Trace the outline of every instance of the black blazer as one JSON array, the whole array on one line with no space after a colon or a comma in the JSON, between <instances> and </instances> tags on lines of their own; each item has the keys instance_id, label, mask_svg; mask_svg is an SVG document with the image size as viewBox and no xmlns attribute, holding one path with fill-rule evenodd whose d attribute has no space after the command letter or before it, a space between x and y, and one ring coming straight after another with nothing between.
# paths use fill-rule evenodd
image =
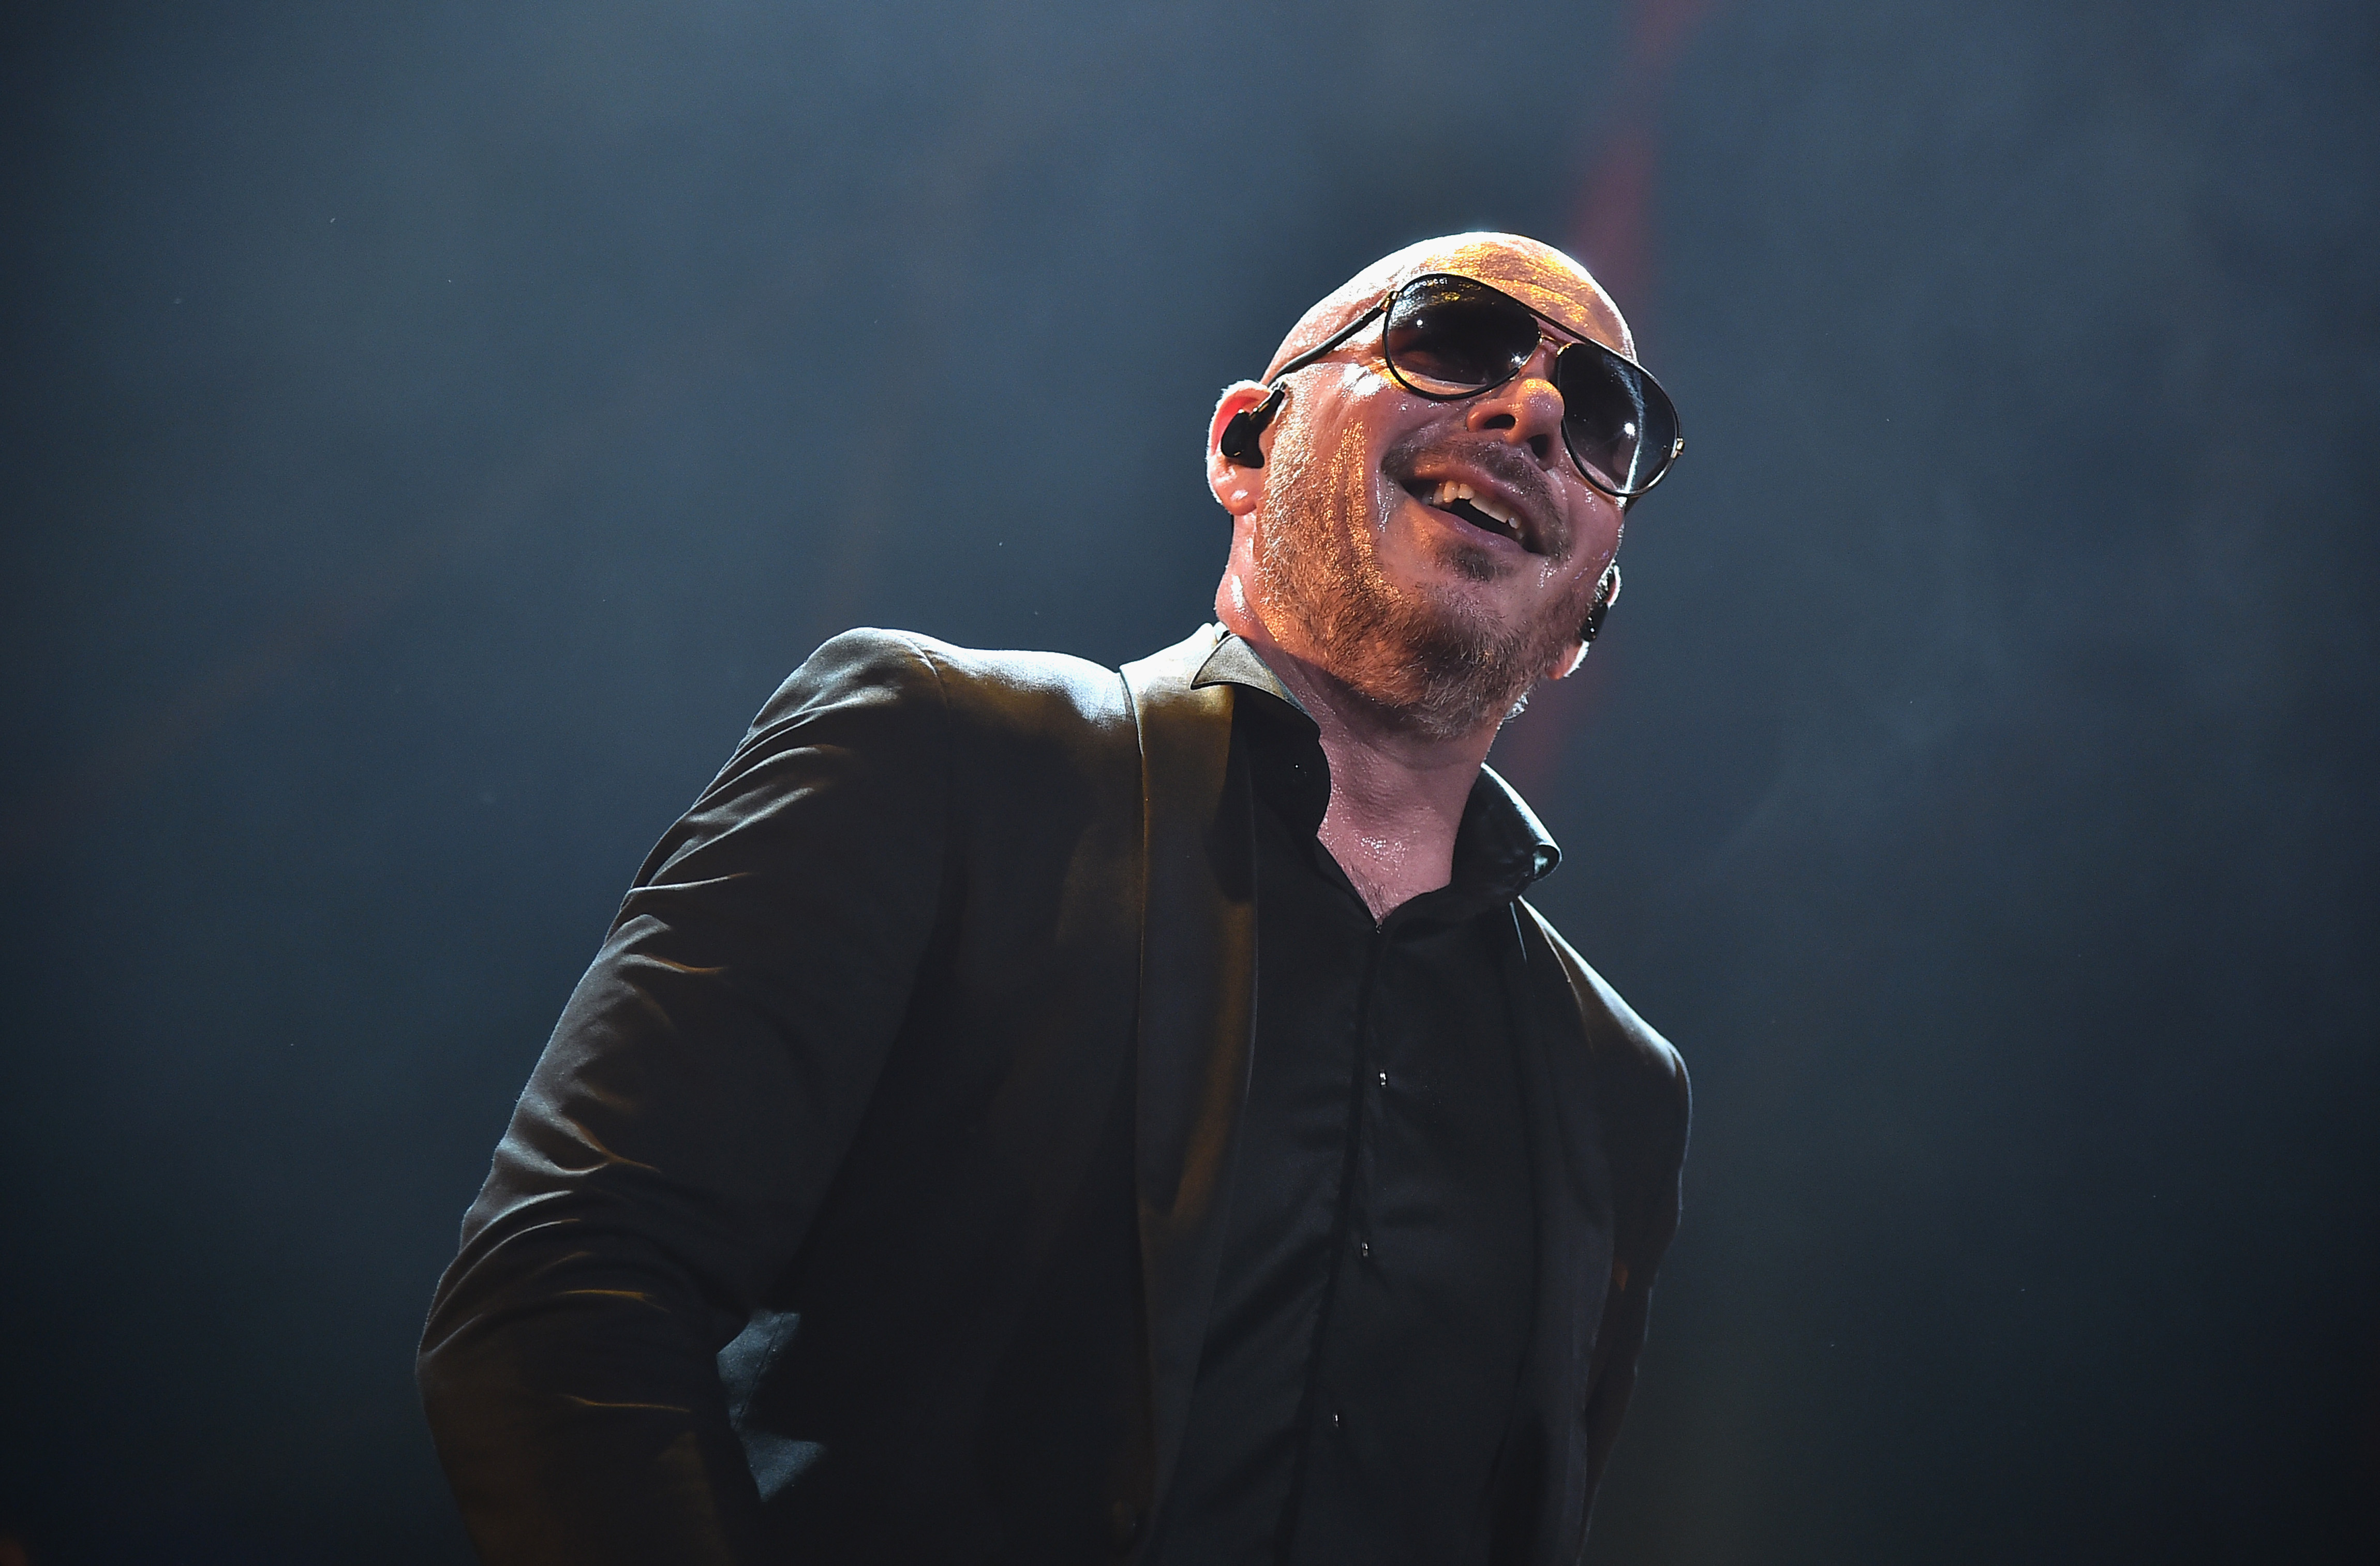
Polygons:
<instances>
[{"instance_id":1,"label":"black blazer","mask_svg":"<svg viewBox=\"0 0 2380 1566\"><path fill-rule=\"evenodd\" d=\"M491 1562L1089 1562L1132 1559L1146 1542L1181 1437L1218 1260L1254 1007L1253 789L1232 724L1234 686L1197 679L1221 632L1214 626L1119 674L1057 654L970 651L893 632L855 631L827 643L775 694L717 779L653 851L532 1074L431 1309L419 1368L432 1430L477 1546ZM1524 903L1504 961L1528 1029L1523 1065L1540 1229L1534 1342L1495 1478L1496 1561L1572 1561L1632 1383L1653 1274L1674 1229L1687 1121L1686 1078L1675 1053Z\"/></svg>"}]
</instances>

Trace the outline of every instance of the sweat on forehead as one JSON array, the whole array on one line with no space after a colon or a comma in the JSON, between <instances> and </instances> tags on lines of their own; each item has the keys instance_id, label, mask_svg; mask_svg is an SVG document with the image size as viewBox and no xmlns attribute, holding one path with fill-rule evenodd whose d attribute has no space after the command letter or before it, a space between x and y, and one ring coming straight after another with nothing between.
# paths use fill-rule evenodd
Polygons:
<instances>
[{"instance_id":1,"label":"sweat on forehead","mask_svg":"<svg viewBox=\"0 0 2380 1566\"><path fill-rule=\"evenodd\" d=\"M1307 310L1278 347L1263 377L1269 381L1281 363L1319 343L1376 301L1388 289L1414 276L1431 272L1449 272L1492 285L1567 326L1633 356L1633 340L1616 307L1581 263L1555 248L1524 236L1477 231L1424 240L1373 261Z\"/></svg>"}]
</instances>

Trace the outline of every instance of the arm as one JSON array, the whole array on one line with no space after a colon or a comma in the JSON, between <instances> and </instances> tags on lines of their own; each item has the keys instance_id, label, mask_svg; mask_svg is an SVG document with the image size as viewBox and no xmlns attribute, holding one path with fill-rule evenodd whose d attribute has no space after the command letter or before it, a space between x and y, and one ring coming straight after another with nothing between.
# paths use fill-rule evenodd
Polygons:
<instances>
[{"instance_id":1,"label":"arm","mask_svg":"<svg viewBox=\"0 0 2380 1566\"><path fill-rule=\"evenodd\" d=\"M1548 1002L1576 1007L1591 1074L1582 1084L1581 1100L1591 1108L1611 1184L1612 1262L1589 1360L1580 1414L1579 1471L1571 1492L1573 1522L1582 1548L1585 1524L1633 1389L1638 1357L1645 1341L1652 1286L1680 1221L1682 1170L1687 1148L1691 1105L1688 1076L1678 1052L1623 1001L1540 914L1524 901L1526 922L1556 960L1543 971L1559 976Z\"/></svg>"},{"instance_id":2,"label":"arm","mask_svg":"<svg viewBox=\"0 0 2380 1566\"><path fill-rule=\"evenodd\" d=\"M1590 1368L1585 1409L1586 1499L1590 1507L1617 1437L1633 1387L1637 1360L1646 1334L1650 1293L1658 1269L1677 1229L1681 1208L1681 1181L1690 1115L1690 1089L1682 1060L1663 1042L1657 1050L1646 1050L1635 1063L1637 1078L1629 1106L1632 1134L1620 1142L1633 1167L1633 1202L1616 1215L1613 1269Z\"/></svg>"},{"instance_id":3,"label":"arm","mask_svg":"<svg viewBox=\"0 0 2380 1566\"><path fill-rule=\"evenodd\" d=\"M934 671L910 644L882 633L853 633L825 645L774 695L721 774L653 851L527 1086L432 1306L418 1365L427 1414L474 1541L490 1563L735 1562L758 1560L759 1499L729 1422L714 1358L799 1245L856 1128L903 1015L938 915L947 834L948 722Z\"/></svg>"}]
</instances>

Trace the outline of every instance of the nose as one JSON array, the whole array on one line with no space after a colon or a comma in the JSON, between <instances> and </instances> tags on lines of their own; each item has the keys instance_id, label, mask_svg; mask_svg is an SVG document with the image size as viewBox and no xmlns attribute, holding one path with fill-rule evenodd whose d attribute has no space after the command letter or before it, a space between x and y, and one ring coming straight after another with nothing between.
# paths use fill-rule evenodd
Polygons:
<instances>
[{"instance_id":1,"label":"nose","mask_svg":"<svg viewBox=\"0 0 2380 1566\"><path fill-rule=\"evenodd\" d=\"M1552 381L1555 348L1543 342L1515 377L1475 400L1465 422L1469 430L1500 434L1509 443L1527 447L1541 467L1551 467L1556 459L1564 404Z\"/></svg>"}]
</instances>

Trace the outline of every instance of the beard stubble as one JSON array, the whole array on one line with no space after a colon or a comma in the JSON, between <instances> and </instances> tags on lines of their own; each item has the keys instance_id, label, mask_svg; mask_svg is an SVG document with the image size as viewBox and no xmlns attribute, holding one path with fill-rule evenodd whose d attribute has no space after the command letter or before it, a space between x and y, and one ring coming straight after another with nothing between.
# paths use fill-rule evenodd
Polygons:
<instances>
[{"instance_id":1,"label":"beard stubble","mask_svg":"<svg viewBox=\"0 0 2380 1566\"><path fill-rule=\"evenodd\" d=\"M1585 577L1537 617L1515 625L1500 623L1458 594L1432 582L1406 589L1390 581L1381 568L1369 519L1382 501L1394 505L1403 492L1382 477L1408 472L1425 443L1416 440L1390 448L1375 472L1363 466L1357 441L1326 456L1301 442L1279 442L1265 499L1276 520L1256 559L1257 584L1267 604L1291 616L1317 653L1322 668L1398 725L1433 741L1455 738L1517 713L1533 686L1574 644L1596 589L1596 578ZM1449 563L1472 580L1486 581L1510 567L1483 549L1456 544ZM1517 454L1501 444L1471 448L1491 468L1506 467ZM1550 542L1567 551L1568 536ZM1375 496L1375 485L1395 493Z\"/></svg>"}]
</instances>

